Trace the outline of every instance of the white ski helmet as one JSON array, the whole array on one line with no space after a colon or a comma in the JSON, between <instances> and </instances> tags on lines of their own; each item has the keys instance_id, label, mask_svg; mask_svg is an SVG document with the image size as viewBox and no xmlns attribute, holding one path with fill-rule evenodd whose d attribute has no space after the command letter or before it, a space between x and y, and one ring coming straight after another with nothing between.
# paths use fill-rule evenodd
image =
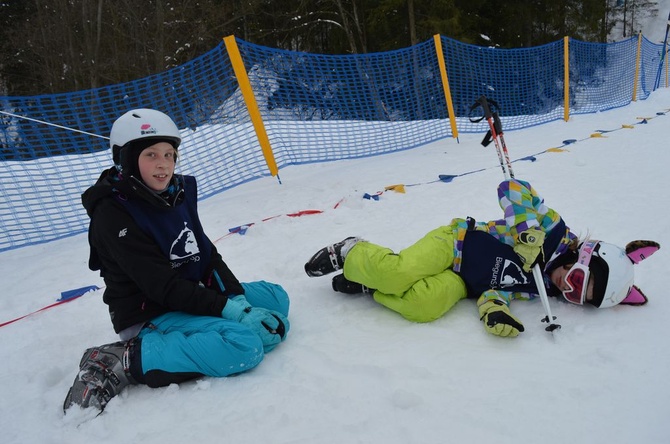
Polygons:
<instances>
[{"instance_id":1,"label":"white ski helmet","mask_svg":"<svg viewBox=\"0 0 670 444\"><path fill-rule=\"evenodd\" d=\"M123 165L121 153L122 149L132 142L139 141L166 141L172 144L176 150L181 142L181 135L174 121L167 115L159 111L151 109L136 109L127 112L118 118L114 123L111 129L110 136L110 146L112 150L113 160L116 165Z\"/></svg>"},{"instance_id":2,"label":"white ski helmet","mask_svg":"<svg viewBox=\"0 0 670 444\"><path fill-rule=\"evenodd\" d=\"M660 245L656 241L646 240L635 240L628 243L624 249L601 241L588 239L580 244L577 260L566 273L564 279L569 288L562 291L564 297L567 301L581 306L586 302L600 308L606 308L618 305L642 305L647 302L647 298L638 286L633 284L634 276L633 266L646 259L660 249ZM593 295L591 301L586 301L586 294L591 276L593 281Z\"/></svg>"},{"instance_id":3,"label":"white ski helmet","mask_svg":"<svg viewBox=\"0 0 670 444\"><path fill-rule=\"evenodd\" d=\"M590 271L594 278L594 287L592 304L600 308L608 308L619 304L627 297L633 285L634 277L633 262L622 248L599 240L592 253L589 265Z\"/></svg>"}]
</instances>

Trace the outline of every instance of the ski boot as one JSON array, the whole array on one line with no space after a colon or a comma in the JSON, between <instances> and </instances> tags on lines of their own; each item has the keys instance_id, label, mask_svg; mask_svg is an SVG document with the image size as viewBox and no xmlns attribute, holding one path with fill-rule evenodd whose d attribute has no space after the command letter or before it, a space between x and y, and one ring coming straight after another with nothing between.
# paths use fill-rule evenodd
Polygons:
<instances>
[{"instance_id":1,"label":"ski boot","mask_svg":"<svg viewBox=\"0 0 670 444\"><path fill-rule=\"evenodd\" d=\"M349 251L357 242L362 240L356 237L348 237L342 241L325 247L315 253L309 261L304 266L306 274L311 277L321 276L339 270L343 267L346 255Z\"/></svg>"},{"instance_id":2,"label":"ski boot","mask_svg":"<svg viewBox=\"0 0 670 444\"><path fill-rule=\"evenodd\" d=\"M127 342L117 342L87 349L81 359L79 372L75 378L74 382L67 395L63 407L64 411L76 404L83 408L94 407L102 412L109 401L128 385L139 383L130 374L130 358L135 356L139 357L139 341L132 340Z\"/></svg>"},{"instance_id":3,"label":"ski boot","mask_svg":"<svg viewBox=\"0 0 670 444\"><path fill-rule=\"evenodd\" d=\"M347 294L373 294L374 290L367 287L363 285L349 280L345 278L343 274L339 274L332 278L332 286L333 290L337 292L341 292Z\"/></svg>"}]
</instances>

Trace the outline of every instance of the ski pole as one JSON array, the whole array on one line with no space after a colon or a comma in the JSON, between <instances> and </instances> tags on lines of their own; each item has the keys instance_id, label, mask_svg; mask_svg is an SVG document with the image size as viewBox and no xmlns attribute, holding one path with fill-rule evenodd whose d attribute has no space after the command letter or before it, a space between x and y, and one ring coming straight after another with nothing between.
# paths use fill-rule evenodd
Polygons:
<instances>
[{"instance_id":1,"label":"ski pole","mask_svg":"<svg viewBox=\"0 0 670 444\"><path fill-rule=\"evenodd\" d=\"M492 100L488 100L485 96L481 96L473 106L471 110L481 105L484 113L484 117L477 120L470 120L476 123L485 118L488 123L490 128L482 142L482 146L488 146L492 141L495 145L502 171L506 179L514 178L514 175L507 147L504 139L501 121L497 112L492 112L489 104L494 106L495 108L499 108L497 102ZM503 163L503 155L506 164Z\"/></svg>"},{"instance_id":2,"label":"ski pole","mask_svg":"<svg viewBox=\"0 0 670 444\"><path fill-rule=\"evenodd\" d=\"M497 102L487 99L483 94L471 108L470 112L480 106L483 110L484 116L477 120L469 119L474 123L478 122L485 118L489 125L489 130L481 144L486 147L493 141L495 146L503 173L506 180L514 177L512 165L503 135L502 126L499 116L497 112L492 112L489 103L498 109ZM556 317L552 315L541 269L538 263L532 267L533 276L546 316L541 321L549 324L544 330L551 332L561 328L560 324L555 323Z\"/></svg>"},{"instance_id":3,"label":"ski pole","mask_svg":"<svg viewBox=\"0 0 670 444\"><path fill-rule=\"evenodd\" d=\"M653 90L654 91L659 88L660 84L661 75L663 70L663 66L666 55L667 49L668 35L670 31L670 12L668 15L668 21L667 21L665 34L659 65L655 82Z\"/></svg>"}]
</instances>

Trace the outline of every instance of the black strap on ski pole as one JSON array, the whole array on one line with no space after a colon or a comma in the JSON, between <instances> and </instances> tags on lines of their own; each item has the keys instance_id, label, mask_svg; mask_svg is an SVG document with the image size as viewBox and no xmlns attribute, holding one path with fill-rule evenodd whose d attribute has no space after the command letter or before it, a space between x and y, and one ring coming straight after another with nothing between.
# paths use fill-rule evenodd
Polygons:
<instances>
[{"instance_id":1,"label":"black strap on ski pole","mask_svg":"<svg viewBox=\"0 0 670 444\"><path fill-rule=\"evenodd\" d=\"M483 112L483 116L478 118L470 117L470 121L474 123L480 122L481 120L486 119L489 125L489 129L481 144L486 148L492 141L496 148L501 168L506 179L514 178L512 167L503 136L502 124L498 114L499 106L494 100L488 99L483 95L470 107L470 114L472 115L473 111L481 107Z\"/></svg>"},{"instance_id":2,"label":"black strap on ski pole","mask_svg":"<svg viewBox=\"0 0 670 444\"><path fill-rule=\"evenodd\" d=\"M483 116L477 119L470 117L471 122L476 123L486 119L489 124L489 130L481 144L485 147L494 142L503 174L507 180L514 177L514 175L508 151L503 135L502 124L498 114L499 106L494 100L488 99L483 95L470 107L470 115L475 110L481 107L483 111ZM542 303L545 311L546 315L541 321L549 324L544 330L551 332L561 328L560 324L554 323L556 317L552 315L541 269L539 264L532 267L533 277ZM493 107L495 111L490 110Z\"/></svg>"},{"instance_id":3,"label":"black strap on ski pole","mask_svg":"<svg viewBox=\"0 0 670 444\"><path fill-rule=\"evenodd\" d=\"M486 134L481 144L485 147L497 138L497 135L502 135L502 125L497 111L499 108L498 103L491 99L487 99L483 94L470 108L470 114L479 107L481 107L483 111L483 116L477 119L470 118L470 122L477 123L485 118L490 125L490 129ZM492 112L490 107L494 107L496 111Z\"/></svg>"}]
</instances>

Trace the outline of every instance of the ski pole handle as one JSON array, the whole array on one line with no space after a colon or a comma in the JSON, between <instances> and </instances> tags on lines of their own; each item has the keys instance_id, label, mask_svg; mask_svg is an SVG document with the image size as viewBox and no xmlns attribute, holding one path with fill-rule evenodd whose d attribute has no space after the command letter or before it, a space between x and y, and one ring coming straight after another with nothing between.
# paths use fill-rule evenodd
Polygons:
<instances>
[{"instance_id":1,"label":"ski pole handle","mask_svg":"<svg viewBox=\"0 0 670 444\"><path fill-rule=\"evenodd\" d=\"M494 114L491 110L490 104L497 108L499 107L496 102L488 99L483 95L476 100L470 108L470 112L469 119L472 123L477 123L483 120L493 118ZM482 106L483 116L476 118L472 117L473 112L479 108Z\"/></svg>"},{"instance_id":2,"label":"ski pole handle","mask_svg":"<svg viewBox=\"0 0 670 444\"><path fill-rule=\"evenodd\" d=\"M483 111L484 115L484 118L488 119L492 117L493 116L490 108L488 99L483 95L477 100L478 104L482 106Z\"/></svg>"}]
</instances>

